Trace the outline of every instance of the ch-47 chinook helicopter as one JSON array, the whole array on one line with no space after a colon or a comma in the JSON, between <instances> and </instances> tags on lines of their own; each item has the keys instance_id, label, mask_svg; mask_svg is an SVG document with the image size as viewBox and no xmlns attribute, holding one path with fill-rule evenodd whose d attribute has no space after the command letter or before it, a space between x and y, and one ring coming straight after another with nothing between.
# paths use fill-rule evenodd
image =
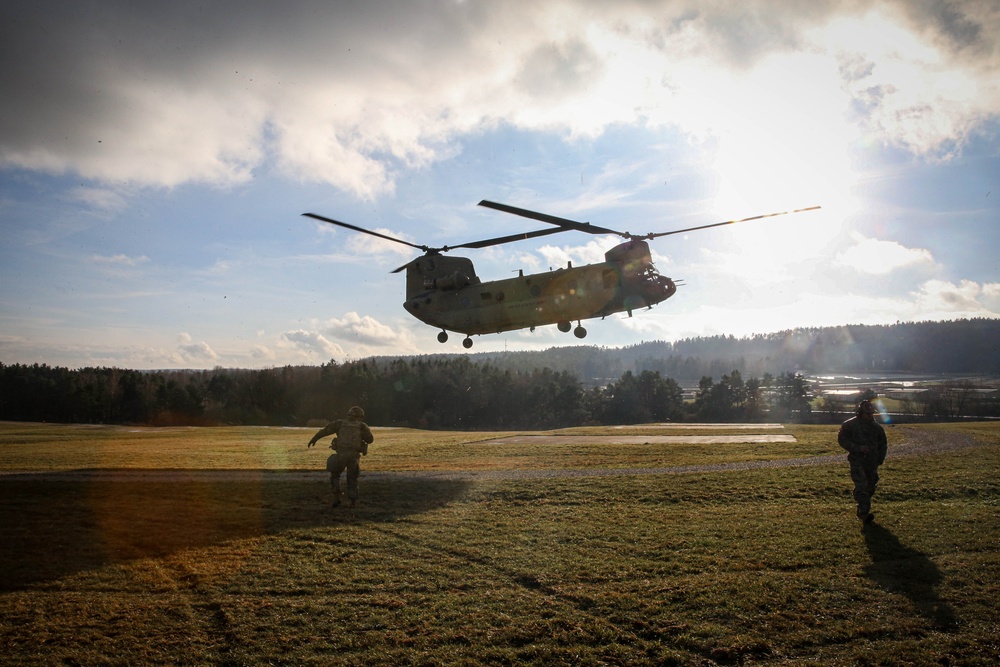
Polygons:
<instances>
[{"instance_id":1,"label":"ch-47 chinook helicopter","mask_svg":"<svg viewBox=\"0 0 1000 667\"><path fill-rule=\"evenodd\" d=\"M312 213L302 214L318 220L421 250L424 254L392 272L406 271L406 300L403 305L410 314L427 324L441 330L436 339L442 343L448 342L448 331L464 334L463 347L472 348L472 335L490 334L554 324L564 333L573 329L575 337L583 339L587 333L580 321L624 312L631 316L633 310L651 307L675 295L677 283L659 273L653 264L647 241L664 236L817 209L819 206L756 216L677 230L637 235L484 200L479 205L550 224L554 227L484 240L435 248L414 243ZM529 275L520 270L517 277L484 282L477 276L471 259L442 254L458 248L483 248L567 231L620 236L626 240L605 253L605 262L576 267L572 266Z\"/></svg>"}]
</instances>

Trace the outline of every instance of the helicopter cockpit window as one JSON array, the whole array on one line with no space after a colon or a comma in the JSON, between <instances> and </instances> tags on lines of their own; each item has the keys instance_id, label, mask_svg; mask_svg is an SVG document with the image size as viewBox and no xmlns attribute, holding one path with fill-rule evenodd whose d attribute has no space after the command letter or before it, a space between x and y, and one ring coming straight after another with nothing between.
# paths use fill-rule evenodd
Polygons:
<instances>
[{"instance_id":1,"label":"helicopter cockpit window","mask_svg":"<svg viewBox=\"0 0 1000 667\"><path fill-rule=\"evenodd\" d=\"M649 281L654 281L658 278L660 274L653 264L645 264L639 274L642 279Z\"/></svg>"}]
</instances>

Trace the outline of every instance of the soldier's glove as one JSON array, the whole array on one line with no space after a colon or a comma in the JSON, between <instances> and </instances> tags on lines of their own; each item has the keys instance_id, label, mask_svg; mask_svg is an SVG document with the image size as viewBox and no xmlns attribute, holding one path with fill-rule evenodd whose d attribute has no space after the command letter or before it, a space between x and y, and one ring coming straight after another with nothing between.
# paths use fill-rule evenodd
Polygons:
<instances>
[{"instance_id":1,"label":"soldier's glove","mask_svg":"<svg viewBox=\"0 0 1000 667\"><path fill-rule=\"evenodd\" d=\"M315 445L315 441L311 441L307 444L307 448L310 448Z\"/></svg>"},{"instance_id":2,"label":"soldier's glove","mask_svg":"<svg viewBox=\"0 0 1000 667\"><path fill-rule=\"evenodd\" d=\"M330 449L336 451L338 442L338 439L335 437L331 442L330 446L329 447Z\"/></svg>"},{"instance_id":3,"label":"soldier's glove","mask_svg":"<svg viewBox=\"0 0 1000 667\"><path fill-rule=\"evenodd\" d=\"M360 452L362 455L367 456L368 450L368 444L366 443L362 443L361 447Z\"/></svg>"}]
</instances>

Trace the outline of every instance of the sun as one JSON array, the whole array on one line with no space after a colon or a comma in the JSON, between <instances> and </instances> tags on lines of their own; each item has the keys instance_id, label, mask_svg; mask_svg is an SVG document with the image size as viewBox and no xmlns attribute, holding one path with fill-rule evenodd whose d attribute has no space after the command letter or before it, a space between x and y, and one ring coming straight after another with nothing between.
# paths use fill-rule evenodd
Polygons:
<instances>
[{"instance_id":1,"label":"sun","mask_svg":"<svg viewBox=\"0 0 1000 667\"><path fill-rule=\"evenodd\" d=\"M733 103L721 115L718 127L718 140L713 167L719 183L714 199L716 214L725 219L821 205L823 224L810 224L809 246L824 246L842 231L839 223L857 211L858 202L851 190L859 177L851 165L850 150L857 138L857 131L847 119L847 99L838 86L834 62L823 56L798 54L772 57L741 78L732 82ZM802 239L799 234L769 233L756 236L768 254L777 257L789 252L802 253ZM792 228L798 221L791 219L775 219L771 226Z\"/></svg>"}]
</instances>

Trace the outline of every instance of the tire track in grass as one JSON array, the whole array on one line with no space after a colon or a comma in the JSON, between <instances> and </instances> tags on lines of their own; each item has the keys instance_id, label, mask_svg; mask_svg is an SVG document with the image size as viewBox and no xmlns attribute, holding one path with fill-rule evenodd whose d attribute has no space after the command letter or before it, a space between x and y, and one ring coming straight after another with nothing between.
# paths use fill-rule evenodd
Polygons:
<instances>
[{"instance_id":1,"label":"tire track in grass","mask_svg":"<svg viewBox=\"0 0 1000 667\"><path fill-rule=\"evenodd\" d=\"M655 653L655 645L662 637L648 638L592 612L586 607L591 606L589 602L561 591L554 587L541 581L533 575L505 567L487 556L474 554L462 550L429 543L383 526L369 525L368 529L396 540L404 547L411 550L416 546L429 554L450 557L465 563L476 571L490 572L523 591L547 600L566 611L556 618L569 624L574 618L585 617L592 625L591 638L598 638L606 631L611 633L622 646L631 646L646 656ZM495 579L488 576L479 576L488 583ZM590 645L597 650L607 644Z\"/></svg>"},{"instance_id":2,"label":"tire track in grass","mask_svg":"<svg viewBox=\"0 0 1000 667\"><path fill-rule=\"evenodd\" d=\"M187 563L171 558L157 559L157 569L163 578L173 586L172 593L182 601L179 605L170 605L179 619L191 625L192 634L196 631L203 633L205 640L204 650L218 665L243 664L237 657L239 648L243 646L231 616L227 610L223 599L219 599L204 583L213 579L212 574L205 574L195 571ZM187 613L177 613L177 606L181 606Z\"/></svg>"}]
</instances>

